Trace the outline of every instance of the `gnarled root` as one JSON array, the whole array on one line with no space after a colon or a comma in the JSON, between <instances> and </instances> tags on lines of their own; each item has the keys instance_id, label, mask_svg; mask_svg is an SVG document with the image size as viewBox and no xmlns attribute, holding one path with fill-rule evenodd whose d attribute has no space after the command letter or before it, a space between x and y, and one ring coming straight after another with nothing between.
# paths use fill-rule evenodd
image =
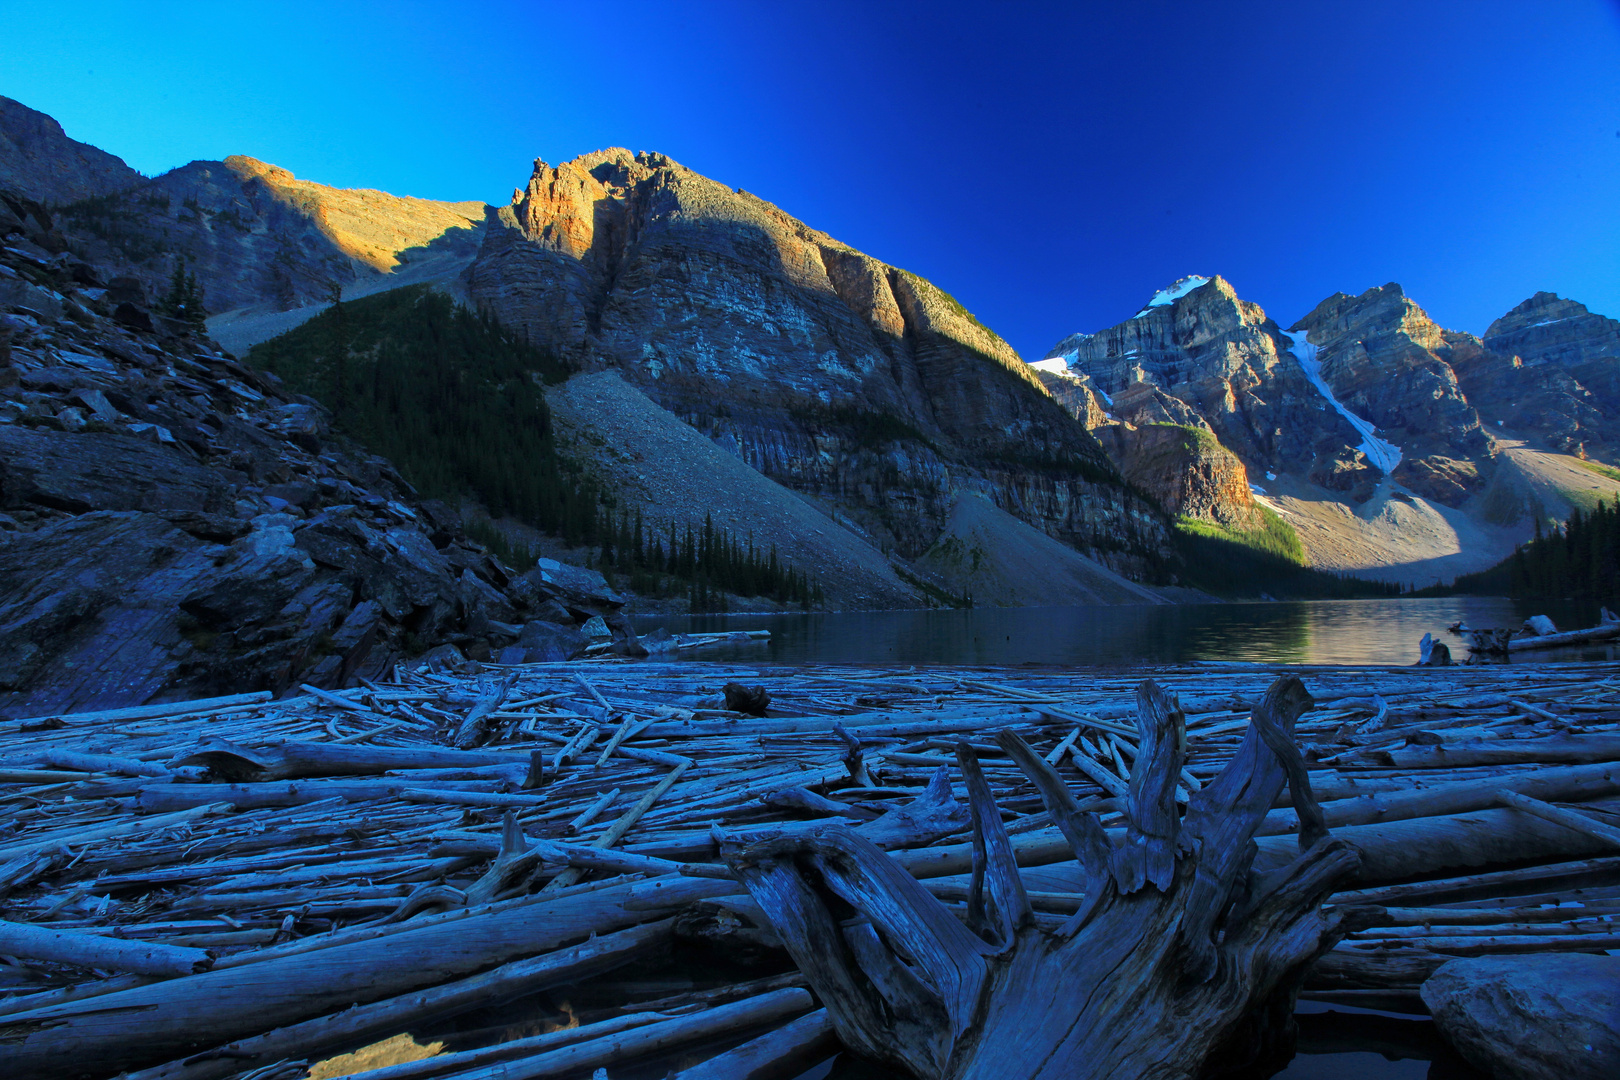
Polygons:
<instances>
[{"instance_id":1,"label":"gnarled root","mask_svg":"<svg viewBox=\"0 0 1620 1080\"><path fill-rule=\"evenodd\" d=\"M1355 852L1327 836L1292 735L1295 721L1313 703L1297 678L1283 677L1268 690L1233 761L1177 815L1174 788L1184 760L1184 718L1177 704L1150 680L1138 692L1139 753L1131 775L1123 842L1114 843L1093 814L1083 812L1052 768L1012 731L997 740L1031 779L1083 868L1086 900L1056 931L1037 927L992 795L973 751L964 744L956 751L970 796L975 854L966 925L873 844L841 826L775 838L725 853L824 1003L845 1046L932 1080L1192 1078L1256 1010L1290 1000L1310 963L1341 937L1338 916L1322 912L1321 903L1357 863ZM1263 878L1252 873L1253 835L1286 782L1301 818L1302 853L1288 868Z\"/></svg>"}]
</instances>

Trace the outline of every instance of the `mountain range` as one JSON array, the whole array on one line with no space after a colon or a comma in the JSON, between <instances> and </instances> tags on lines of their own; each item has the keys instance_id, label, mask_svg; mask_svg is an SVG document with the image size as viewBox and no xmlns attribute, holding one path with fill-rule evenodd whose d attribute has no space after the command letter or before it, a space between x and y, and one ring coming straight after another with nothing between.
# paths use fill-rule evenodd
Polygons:
<instances>
[{"instance_id":1,"label":"mountain range","mask_svg":"<svg viewBox=\"0 0 1620 1080\"><path fill-rule=\"evenodd\" d=\"M159 295L182 263L201 283L210 334L235 355L307 321L331 303L422 283L447 293L552 354L572 377L548 391L561 439L586 460L620 507L633 506L657 525L689 525L702 513L818 572L835 607L904 607L956 595L1001 604L1163 601L1197 580L1180 539L1190 527L1241 545L1266 536L1323 569L1422 586L1494 563L1543 523L1620 489L1607 467L1620 449L1620 323L1540 292L1475 336L1439 328L1397 284L1329 297L1286 330L1219 276L1191 276L1153 295L1138 313L1100 332L1073 334L1031 364L934 283L854 249L751 194L708 179L663 155L608 148L555 166L539 160L506 205L439 202L323 186L246 156L198 162L146 179L109 154L69 139L51 118L0 98L0 186L49 205L72 252Z\"/></svg>"}]
</instances>

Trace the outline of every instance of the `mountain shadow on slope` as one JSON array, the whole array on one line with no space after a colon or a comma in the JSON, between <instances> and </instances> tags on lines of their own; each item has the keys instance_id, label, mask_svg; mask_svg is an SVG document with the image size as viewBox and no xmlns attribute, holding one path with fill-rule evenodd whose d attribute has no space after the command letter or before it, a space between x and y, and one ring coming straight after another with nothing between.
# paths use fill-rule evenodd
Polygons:
<instances>
[{"instance_id":1,"label":"mountain shadow on slope","mask_svg":"<svg viewBox=\"0 0 1620 1080\"><path fill-rule=\"evenodd\" d=\"M1596 599L1612 605L1620 594L1620 504L1600 502L1588 513L1576 506L1564 526L1544 535L1538 519L1535 539L1517 548L1511 556L1485 571L1458 577L1451 585L1426 590L1420 595L1504 595L1516 598Z\"/></svg>"},{"instance_id":2,"label":"mountain shadow on slope","mask_svg":"<svg viewBox=\"0 0 1620 1080\"><path fill-rule=\"evenodd\" d=\"M553 355L506 332L491 317L475 314L427 286L411 286L352 301L339 302L298 328L251 349L249 363L280 376L291 389L317 398L330 409L337 424L364 444L393 460L414 486L435 497L475 496L493 515L515 517L575 543L593 541L601 492L578 464L558 453L541 384L560 381L567 373Z\"/></svg>"}]
</instances>

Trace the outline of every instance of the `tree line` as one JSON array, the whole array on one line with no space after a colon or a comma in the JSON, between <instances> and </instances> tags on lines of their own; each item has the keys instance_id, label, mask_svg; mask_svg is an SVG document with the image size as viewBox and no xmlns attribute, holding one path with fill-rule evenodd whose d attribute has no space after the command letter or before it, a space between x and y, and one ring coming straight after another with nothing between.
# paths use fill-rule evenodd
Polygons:
<instances>
[{"instance_id":1,"label":"tree line","mask_svg":"<svg viewBox=\"0 0 1620 1080\"><path fill-rule=\"evenodd\" d=\"M683 533L673 523L649 529L639 507L632 516L627 510L614 511L604 506L598 528L600 538L595 567L609 576L627 576L629 589L638 594L664 597L685 594L693 612L727 611L726 594L767 598L807 608L824 606L825 597L820 584L780 559L775 546L761 551L750 536L745 541L736 534L715 524L708 514L700 531L687 524Z\"/></svg>"},{"instance_id":2,"label":"tree line","mask_svg":"<svg viewBox=\"0 0 1620 1080\"><path fill-rule=\"evenodd\" d=\"M1546 532L1538 519L1533 540L1517 547L1510 557L1483 572L1458 577L1449 591L1463 593L1504 594L1515 597L1594 599L1609 601L1620 595L1620 503L1609 504L1600 499L1593 510L1584 513L1578 506L1564 525Z\"/></svg>"},{"instance_id":3,"label":"tree line","mask_svg":"<svg viewBox=\"0 0 1620 1080\"><path fill-rule=\"evenodd\" d=\"M640 512L618 508L581 462L558 446L543 386L560 381L569 373L554 355L509 332L488 314L475 313L425 285L406 287L347 302L334 285L327 309L298 328L251 349L248 361L279 376L291 390L316 398L331 411L335 424L374 451L391 459L410 483L426 495L445 498L475 497L493 517L512 517L574 546L593 549L599 570L628 576L631 590L648 595L690 595L696 610L724 610L724 592L810 606L824 601L819 585L778 558L706 520L702 530L678 534L672 524L650 532ZM519 554L506 544L498 553L512 559Z\"/></svg>"}]
</instances>

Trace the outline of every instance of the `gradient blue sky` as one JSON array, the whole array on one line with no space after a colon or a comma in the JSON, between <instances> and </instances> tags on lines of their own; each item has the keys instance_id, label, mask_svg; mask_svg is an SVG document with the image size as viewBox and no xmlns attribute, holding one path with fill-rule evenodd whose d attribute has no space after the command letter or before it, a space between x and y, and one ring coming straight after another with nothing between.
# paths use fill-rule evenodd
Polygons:
<instances>
[{"instance_id":1,"label":"gradient blue sky","mask_svg":"<svg viewBox=\"0 0 1620 1080\"><path fill-rule=\"evenodd\" d=\"M1443 325L1473 332L1541 288L1620 318L1620 9L1613 0L1359 0L1352 2L905 3L901 2L612 3L71 3L0 0L0 92L56 116L69 132L153 174L195 159L245 152L317 181L437 198L505 201L539 156L553 163L608 144L662 152L728 185L744 188L874 256L931 278L1032 359L1072 330L1094 331L1130 316L1155 289L1186 273L1221 273L1286 326L1328 295L1397 281Z\"/></svg>"}]
</instances>

